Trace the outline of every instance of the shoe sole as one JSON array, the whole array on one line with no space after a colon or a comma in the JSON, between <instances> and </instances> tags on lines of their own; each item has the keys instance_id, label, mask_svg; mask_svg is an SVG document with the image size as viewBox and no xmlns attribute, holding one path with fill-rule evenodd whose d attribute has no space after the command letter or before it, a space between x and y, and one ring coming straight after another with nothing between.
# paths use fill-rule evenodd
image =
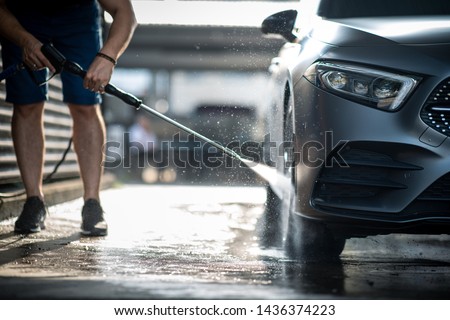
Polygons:
<instances>
[{"instance_id":1,"label":"shoe sole","mask_svg":"<svg viewBox=\"0 0 450 320\"><path fill-rule=\"evenodd\" d=\"M36 228L25 229L21 229L16 227L14 228L14 232L20 234L24 234L39 233L41 231L46 229L45 225L44 224L40 224L42 225L36 227Z\"/></svg>"},{"instance_id":2,"label":"shoe sole","mask_svg":"<svg viewBox=\"0 0 450 320\"><path fill-rule=\"evenodd\" d=\"M97 230L91 231L85 230L81 230L81 234L84 236L106 236L108 232L106 231L108 230Z\"/></svg>"}]
</instances>

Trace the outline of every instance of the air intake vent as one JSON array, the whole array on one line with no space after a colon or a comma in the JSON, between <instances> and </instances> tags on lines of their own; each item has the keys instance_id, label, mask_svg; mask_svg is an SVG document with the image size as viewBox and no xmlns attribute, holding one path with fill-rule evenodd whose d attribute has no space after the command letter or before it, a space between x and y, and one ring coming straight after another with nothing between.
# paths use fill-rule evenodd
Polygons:
<instances>
[{"instance_id":1,"label":"air intake vent","mask_svg":"<svg viewBox=\"0 0 450 320\"><path fill-rule=\"evenodd\" d=\"M418 200L439 201L450 201L450 174L447 174L439 179L423 192L418 198Z\"/></svg>"},{"instance_id":2,"label":"air intake vent","mask_svg":"<svg viewBox=\"0 0 450 320\"><path fill-rule=\"evenodd\" d=\"M429 126L435 130L445 135L450 136L450 79L447 79L440 84L432 93L428 99L424 107L421 112L421 119Z\"/></svg>"},{"instance_id":3,"label":"air intake vent","mask_svg":"<svg viewBox=\"0 0 450 320\"><path fill-rule=\"evenodd\" d=\"M369 205L378 206L381 198L385 195L400 190L407 188L402 177L423 168L415 165L394 159L391 155L373 151L353 148L349 146L341 155L344 162L335 166L325 167L318 176L313 195L313 199L314 203L322 207L331 208L341 208L350 207L357 203L364 203L364 205Z\"/></svg>"}]
</instances>

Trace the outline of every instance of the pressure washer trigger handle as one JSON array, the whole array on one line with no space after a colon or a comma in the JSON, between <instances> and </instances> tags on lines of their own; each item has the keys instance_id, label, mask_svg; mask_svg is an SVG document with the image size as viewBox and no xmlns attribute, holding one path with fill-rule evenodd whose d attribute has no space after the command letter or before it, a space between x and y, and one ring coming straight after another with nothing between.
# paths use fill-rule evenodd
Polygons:
<instances>
[{"instance_id":1,"label":"pressure washer trigger handle","mask_svg":"<svg viewBox=\"0 0 450 320\"><path fill-rule=\"evenodd\" d=\"M66 61L66 59L51 43L49 44L44 44L41 48L42 53L43 53L53 66L55 69L55 74L60 74L63 69L65 65Z\"/></svg>"},{"instance_id":2,"label":"pressure washer trigger handle","mask_svg":"<svg viewBox=\"0 0 450 320\"><path fill-rule=\"evenodd\" d=\"M44 44L41 49L41 50L46 57L51 63L54 67L56 71L55 73L59 73L64 70L76 75L80 76L81 78L85 78L86 72L81 66L74 62L66 60L66 58L51 44Z\"/></svg>"},{"instance_id":3,"label":"pressure washer trigger handle","mask_svg":"<svg viewBox=\"0 0 450 320\"><path fill-rule=\"evenodd\" d=\"M122 90L118 88L111 84L107 84L105 88L105 92L115 96L120 99L127 104L139 109L142 104L142 100L139 99L133 95Z\"/></svg>"},{"instance_id":4,"label":"pressure washer trigger handle","mask_svg":"<svg viewBox=\"0 0 450 320\"><path fill-rule=\"evenodd\" d=\"M42 46L41 50L43 53L56 69L56 73L60 73L63 69L68 72L79 76L83 79L86 75L86 72L81 66L74 62L66 60L66 58L51 44L46 44ZM127 104L133 106L138 110L142 104L142 100L129 93L125 92L111 84L107 84L105 88L105 92L117 97Z\"/></svg>"}]
</instances>

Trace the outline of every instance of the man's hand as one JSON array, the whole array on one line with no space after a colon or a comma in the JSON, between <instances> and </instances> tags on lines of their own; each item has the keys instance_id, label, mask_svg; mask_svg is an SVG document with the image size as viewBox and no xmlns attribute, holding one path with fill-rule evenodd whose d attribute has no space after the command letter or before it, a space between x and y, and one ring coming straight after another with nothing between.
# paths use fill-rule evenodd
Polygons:
<instances>
[{"instance_id":1,"label":"man's hand","mask_svg":"<svg viewBox=\"0 0 450 320\"><path fill-rule=\"evenodd\" d=\"M86 89L96 92L104 93L104 88L110 81L114 67L113 63L101 57L96 57L90 66L85 76L83 84Z\"/></svg>"},{"instance_id":2,"label":"man's hand","mask_svg":"<svg viewBox=\"0 0 450 320\"><path fill-rule=\"evenodd\" d=\"M24 43L22 48L23 52L23 62L32 70L39 70L47 67L50 71L50 72L54 73L55 69L54 67L41 51L42 43L31 35Z\"/></svg>"},{"instance_id":3,"label":"man's hand","mask_svg":"<svg viewBox=\"0 0 450 320\"><path fill-rule=\"evenodd\" d=\"M4 0L0 0L0 34L1 34L17 45L22 48L23 56L23 62L32 70L38 70L47 67L53 73L55 72L55 68L51 64L41 52L42 43L26 30L22 26L15 17L8 9Z\"/></svg>"}]
</instances>

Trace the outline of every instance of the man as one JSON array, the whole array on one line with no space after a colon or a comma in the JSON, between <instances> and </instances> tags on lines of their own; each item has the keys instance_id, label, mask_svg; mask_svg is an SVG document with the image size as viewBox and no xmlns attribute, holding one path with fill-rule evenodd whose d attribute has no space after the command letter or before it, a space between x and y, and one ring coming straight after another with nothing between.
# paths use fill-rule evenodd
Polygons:
<instances>
[{"instance_id":1,"label":"man","mask_svg":"<svg viewBox=\"0 0 450 320\"><path fill-rule=\"evenodd\" d=\"M107 228L99 198L100 181L103 171L101 164L103 159L102 147L105 139L105 128L99 105L101 101L100 95L110 80L116 62L128 45L136 26L136 20L130 0L97 0L74 0L54 1L0 0L0 28L3 64L4 68L17 63L23 62L35 76L24 70L9 78L6 83L7 101L13 103L12 133L17 160L26 192L27 198L21 214L15 223L15 232L20 233L38 232L45 227L46 210L42 188L44 153L43 114L44 101L47 97L46 86L38 86L35 78L48 70L54 72L54 68L41 51L41 46L45 43L51 43L69 60L79 63L87 72L85 80L65 72L61 73L64 100L68 105L73 121L73 140L84 188L84 205L82 211L82 235L101 236L107 234ZM106 41L102 46L100 11L99 5L114 18Z\"/></svg>"}]
</instances>

